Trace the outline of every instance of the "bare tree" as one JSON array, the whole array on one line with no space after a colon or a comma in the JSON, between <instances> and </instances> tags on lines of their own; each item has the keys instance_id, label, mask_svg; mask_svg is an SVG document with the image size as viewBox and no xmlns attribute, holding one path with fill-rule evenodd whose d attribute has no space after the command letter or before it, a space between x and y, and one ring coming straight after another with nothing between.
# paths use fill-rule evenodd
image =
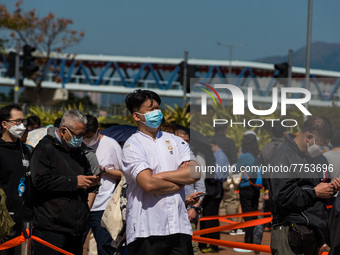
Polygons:
<instances>
[{"instance_id":1,"label":"bare tree","mask_svg":"<svg viewBox=\"0 0 340 255\"><path fill-rule=\"evenodd\" d=\"M54 14L50 12L47 16L41 18L37 17L35 9L25 12L23 12L21 8L23 4L23 0L19 0L15 5L16 8L11 14L5 5L0 5L0 28L9 30L11 38L20 38L22 44L26 44L33 47L42 54L42 58L39 58L40 71L34 74L30 78L36 83L38 92L38 94L41 90L41 84L44 78L42 74L44 73L52 52L60 52L65 49L79 43L84 36L84 32L79 32L75 30L71 30L70 27L73 23L72 19L56 18Z\"/></svg>"}]
</instances>

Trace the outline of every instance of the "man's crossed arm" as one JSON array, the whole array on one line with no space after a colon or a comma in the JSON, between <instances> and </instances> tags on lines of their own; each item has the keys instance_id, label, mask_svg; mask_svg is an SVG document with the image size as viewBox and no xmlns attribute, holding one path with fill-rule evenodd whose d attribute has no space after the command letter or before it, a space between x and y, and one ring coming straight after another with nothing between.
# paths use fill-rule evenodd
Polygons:
<instances>
[{"instance_id":1,"label":"man's crossed arm","mask_svg":"<svg viewBox=\"0 0 340 255\"><path fill-rule=\"evenodd\" d=\"M150 170L146 169L138 174L136 180L139 186L146 192L154 194L168 194L173 193L177 191L186 185L192 184L200 179L200 172L190 171L190 168L194 169L197 165L196 161L186 161L188 162L183 162L179 169L165 172L159 173L152 175Z\"/></svg>"}]
</instances>

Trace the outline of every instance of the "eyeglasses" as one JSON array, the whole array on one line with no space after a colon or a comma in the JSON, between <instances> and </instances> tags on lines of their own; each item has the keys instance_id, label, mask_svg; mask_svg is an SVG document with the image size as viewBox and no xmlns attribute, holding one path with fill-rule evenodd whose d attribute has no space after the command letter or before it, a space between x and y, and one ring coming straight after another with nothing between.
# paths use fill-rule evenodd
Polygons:
<instances>
[{"instance_id":1,"label":"eyeglasses","mask_svg":"<svg viewBox=\"0 0 340 255\"><path fill-rule=\"evenodd\" d=\"M80 138L81 138L85 135L82 134L78 134L80 135L75 134L69 127L65 126L65 128L66 128L70 131L72 135L79 139Z\"/></svg>"},{"instance_id":2,"label":"eyeglasses","mask_svg":"<svg viewBox=\"0 0 340 255\"><path fill-rule=\"evenodd\" d=\"M18 119L14 120L7 120L7 122L12 122L16 124L16 125L20 125L22 123L25 125L27 125L27 120L25 119Z\"/></svg>"}]
</instances>

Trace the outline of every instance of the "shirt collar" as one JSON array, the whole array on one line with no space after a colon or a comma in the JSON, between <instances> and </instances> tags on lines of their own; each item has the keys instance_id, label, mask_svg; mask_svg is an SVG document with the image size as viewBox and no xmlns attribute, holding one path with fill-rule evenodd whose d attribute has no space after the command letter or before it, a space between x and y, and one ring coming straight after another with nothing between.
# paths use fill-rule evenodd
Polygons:
<instances>
[{"instance_id":1,"label":"shirt collar","mask_svg":"<svg viewBox=\"0 0 340 255\"><path fill-rule=\"evenodd\" d=\"M152 140L154 139L150 136L144 133L139 130L136 132L142 135L142 136L148 138L148 139L152 139ZM160 138L162 135L162 131L158 131L155 138L156 138L156 140Z\"/></svg>"},{"instance_id":2,"label":"shirt collar","mask_svg":"<svg viewBox=\"0 0 340 255\"><path fill-rule=\"evenodd\" d=\"M59 142L59 143L65 147L65 146L60 138L57 133L57 130L55 130L54 133L56 138Z\"/></svg>"}]
</instances>

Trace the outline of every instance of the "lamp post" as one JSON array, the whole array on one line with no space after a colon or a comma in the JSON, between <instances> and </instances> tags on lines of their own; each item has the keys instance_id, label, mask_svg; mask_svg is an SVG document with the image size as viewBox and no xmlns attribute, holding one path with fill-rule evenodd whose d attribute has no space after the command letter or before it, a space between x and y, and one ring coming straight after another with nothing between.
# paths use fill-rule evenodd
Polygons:
<instances>
[{"instance_id":1,"label":"lamp post","mask_svg":"<svg viewBox=\"0 0 340 255\"><path fill-rule=\"evenodd\" d=\"M313 4L313 0L308 0L308 9L307 28L307 32L306 49L306 53L305 72L306 70L305 77L305 84L307 91L310 87L310 62L311 48L311 44L312 24L312 18ZM308 120L307 119L307 117L305 114L304 116L304 121ZM306 108L308 109L308 101L306 104Z\"/></svg>"},{"instance_id":2,"label":"lamp post","mask_svg":"<svg viewBox=\"0 0 340 255\"><path fill-rule=\"evenodd\" d=\"M215 42L218 44L216 45L227 47L229 48L229 62L228 73L228 77L231 78L232 70L232 54L233 48L237 48L238 46L238 48L245 47L245 45L244 44L240 45L222 44L224 43L219 42Z\"/></svg>"}]
</instances>

